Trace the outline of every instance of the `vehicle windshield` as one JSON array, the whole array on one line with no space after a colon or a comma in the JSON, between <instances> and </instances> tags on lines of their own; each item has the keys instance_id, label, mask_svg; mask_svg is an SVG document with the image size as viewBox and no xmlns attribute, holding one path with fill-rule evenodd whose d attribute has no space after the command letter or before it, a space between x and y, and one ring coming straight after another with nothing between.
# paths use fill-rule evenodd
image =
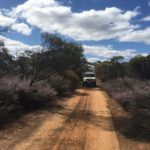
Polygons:
<instances>
[{"instance_id":1,"label":"vehicle windshield","mask_svg":"<svg viewBox=\"0 0 150 150\"><path fill-rule=\"evenodd\" d=\"M95 74L84 74L84 77L95 77Z\"/></svg>"}]
</instances>

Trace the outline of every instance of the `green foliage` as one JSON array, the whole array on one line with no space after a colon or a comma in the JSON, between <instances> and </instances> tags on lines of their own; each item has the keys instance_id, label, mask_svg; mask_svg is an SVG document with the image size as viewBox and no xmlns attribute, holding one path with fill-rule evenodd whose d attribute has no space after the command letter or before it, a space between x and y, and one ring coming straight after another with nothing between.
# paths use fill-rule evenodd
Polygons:
<instances>
[{"instance_id":1,"label":"green foliage","mask_svg":"<svg viewBox=\"0 0 150 150\"><path fill-rule=\"evenodd\" d=\"M145 57L143 56L137 56L133 58L130 60L130 64L136 73L138 75L136 76L142 79L150 79L150 55L149 55Z\"/></svg>"},{"instance_id":2,"label":"green foliage","mask_svg":"<svg viewBox=\"0 0 150 150\"><path fill-rule=\"evenodd\" d=\"M81 45L77 43L63 40L59 37L55 35L44 33L43 35L42 33L42 38L43 48L40 49L35 51L36 52L30 51L26 51L23 55L18 57L16 61L16 70L18 75L22 78L30 78L30 86L34 85L33 84L42 80L46 80L47 79L54 74L54 75L59 74L62 76L64 75L64 71L66 70L70 70L74 71L77 76L81 77L83 71L86 67L86 60L83 56L83 49Z\"/></svg>"},{"instance_id":3,"label":"green foliage","mask_svg":"<svg viewBox=\"0 0 150 150\"><path fill-rule=\"evenodd\" d=\"M48 82L55 90L56 92L57 90L57 95L59 96L63 96L69 93L70 91L70 81L66 79L64 79L64 77L58 74L54 74L56 75L53 75L48 78Z\"/></svg>"},{"instance_id":4,"label":"green foliage","mask_svg":"<svg viewBox=\"0 0 150 150\"><path fill-rule=\"evenodd\" d=\"M53 70L54 70L61 74L65 71L63 70L73 70L76 74L81 75L86 65L86 61L83 55L83 47L79 44L74 42L70 42L63 40L59 37L56 35L49 34L47 33L43 33L42 36L43 46L47 48L47 51L45 52L49 58L49 62L51 62L50 64Z\"/></svg>"},{"instance_id":5,"label":"green foliage","mask_svg":"<svg viewBox=\"0 0 150 150\"><path fill-rule=\"evenodd\" d=\"M96 71L97 77L103 81L110 80L108 79L113 79L115 74L113 64L112 64L108 62L103 62L101 63L102 62L96 64Z\"/></svg>"},{"instance_id":6,"label":"green foliage","mask_svg":"<svg viewBox=\"0 0 150 150\"><path fill-rule=\"evenodd\" d=\"M80 81L78 76L75 72L71 70L68 70L64 72L64 77L68 80L70 81L70 86L71 90L72 90L76 89L79 85Z\"/></svg>"},{"instance_id":7,"label":"green foliage","mask_svg":"<svg viewBox=\"0 0 150 150\"><path fill-rule=\"evenodd\" d=\"M1 88L0 91L0 123L3 122L12 115L18 110L20 109L20 105L19 107L17 99L17 94L14 93L14 89L10 88Z\"/></svg>"},{"instance_id":8,"label":"green foliage","mask_svg":"<svg viewBox=\"0 0 150 150\"><path fill-rule=\"evenodd\" d=\"M101 62L97 62L96 66L96 70L97 76L100 80L105 81L110 80L108 79L113 79L121 77L124 78L125 76L129 77L136 78L144 80L146 79L150 79L150 55L146 56L136 56L133 58L128 62L123 62L123 57L119 56L116 56L110 59L110 61Z\"/></svg>"},{"instance_id":9,"label":"green foliage","mask_svg":"<svg viewBox=\"0 0 150 150\"><path fill-rule=\"evenodd\" d=\"M0 76L11 74L10 75L14 72L14 64L15 66L13 59L13 55L12 57L9 53L8 55L8 50L9 49L5 48L5 45L3 41L0 41Z\"/></svg>"},{"instance_id":10,"label":"green foliage","mask_svg":"<svg viewBox=\"0 0 150 150\"><path fill-rule=\"evenodd\" d=\"M112 79L118 78L119 77L123 77L124 75L124 71L121 63L120 63L115 59L114 61L112 58L112 61L98 62L96 65L96 73L98 78L102 81L106 81Z\"/></svg>"},{"instance_id":11,"label":"green foliage","mask_svg":"<svg viewBox=\"0 0 150 150\"><path fill-rule=\"evenodd\" d=\"M129 62L123 62L121 65L124 72L124 76L131 77L132 78L136 77L136 73L133 68L130 64Z\"/></svg>"},{"instance_id":12,"label":"green foliage","mask_svg":"<svg viewBox=\"0 0 150 150\"><path fill-rule=\"evenodd\" d=\"M118 63L124 59L124 57L122 56L115 56L111 58L110 61L114 63Z\"/></svg>"}]
</instances>

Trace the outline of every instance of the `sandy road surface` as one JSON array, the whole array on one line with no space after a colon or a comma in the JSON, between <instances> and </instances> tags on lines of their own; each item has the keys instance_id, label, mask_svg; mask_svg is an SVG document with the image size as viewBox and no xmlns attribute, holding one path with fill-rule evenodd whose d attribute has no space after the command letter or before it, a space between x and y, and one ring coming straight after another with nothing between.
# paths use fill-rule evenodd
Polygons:
<instances>
[{"instance_id":1,"label":"sandy road surface","mask_svg":"<svg viewBox=\"0 0 150 150\"><path fill-rule=\"evenodd\" d=\"M71 98L65 102L65 108L61 111L49 117L46 117L39 127L36 129L34 131L30 136L25 139L21 140L21 139L17 142L13 142L9 141L8 147L6 142L2 144L6 145L1 149L7 150L5 149L18 150L119 150L119 143L115 132L113 128L111 115L109 110L107 106L107 99L104 93L96 89L82 89L78 91L77 95Z\"/></svg>"}]
</instances>

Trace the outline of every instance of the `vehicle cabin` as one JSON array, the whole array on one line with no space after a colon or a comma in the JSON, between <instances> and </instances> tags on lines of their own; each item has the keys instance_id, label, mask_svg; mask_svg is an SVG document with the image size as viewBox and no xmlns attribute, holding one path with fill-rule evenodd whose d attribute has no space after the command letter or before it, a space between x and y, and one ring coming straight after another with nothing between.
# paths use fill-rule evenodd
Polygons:
<instances>
[{"instance_id":1,"label":"vehicle cabin","mask_svg":"<svg viewBox=\"0 0 150 150\"><path fill-rule=\"evenodd\" d=\"M96 77L94 72L85 72L83 75L83 86L86 87L96 87Z\"/></svg>"}]
</instances>

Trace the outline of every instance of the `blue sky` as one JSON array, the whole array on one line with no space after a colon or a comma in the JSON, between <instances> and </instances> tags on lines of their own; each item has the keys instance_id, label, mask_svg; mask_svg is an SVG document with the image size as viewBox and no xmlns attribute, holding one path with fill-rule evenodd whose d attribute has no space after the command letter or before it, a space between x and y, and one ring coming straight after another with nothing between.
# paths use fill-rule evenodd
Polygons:
<instances>
[{"instance_id":1,"label":"blue sky","mask_svg":"<svg viewBox=\"0 0 150 150\"><path fill-rule=\"evenodd\" d=\"M10 32L0 36L0 39L4 40L6 45L12 54L19 53L23 51L28 48L36 48L40 45L41 41L40 36L41 32L59 33L65 38L75 40L80 43L82 43L85 50L85 55L89 61L93 62L97 60L104 60L116 55L123 55L127 59L139 54L146 55L150 53L150 0L133 0L131 3L131 0L63 0L27 0L29 1L21 0L6 0L4 1L0 0L0 26L4 27L6 26L10 26L12 30Z\"/></svg>"}]
</instances>

